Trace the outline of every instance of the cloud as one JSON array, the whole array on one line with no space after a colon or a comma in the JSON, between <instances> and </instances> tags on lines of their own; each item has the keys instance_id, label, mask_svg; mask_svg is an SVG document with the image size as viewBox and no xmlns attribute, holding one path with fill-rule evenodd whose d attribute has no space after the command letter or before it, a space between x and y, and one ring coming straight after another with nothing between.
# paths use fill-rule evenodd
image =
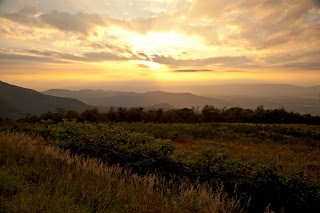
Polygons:
<instances>
[{"instance_id":1,"label":"cloud","mask_svg":"<svg viewBox=\"0 0 320 213\"><path fill-rule=\"evenodd\" d=\"M208 1L198 0L194 0L192 3L192 8L191 6L190 12L192 17L215 18L219 17L223 15L226 9L232 4L232 0L230 1Z\"/></svg>"},{"instance_id":2,"label":"cloud","mask_svg":"<svg viewBox=\"0 0 320 213\"><path fill-rule=\"evenodd\" d=\"M43 13L39 12L33 7L25 7L17 12L9 13L0 16L1 17L20 24L33 27L42 28L52 28L57 29L64 32L71 32L85 34L85 35L93 31L94 28L98 26L107 26L115 21L115 20L105 15L92 14L81 12L74 14L69 13L65 12L52 11L48 13Z\"/></svg>"},{"instance_id":3,"label":"cloud","mask_svg":"<svg viewBox=\"0 0 320 213\"><path fill-rule=\"evenodd\" d=\"M6 63L7 65L15 62L34 63L67 63L69 62L61 61L58 59L43 57L27 55L16 54L0 53L0 58L1 64L2 64Z\"/></svg>"},{"instance_id":4,"label":"cloud","mask_svg":"<svg viewBox=\"0 0 320 213\"><path fill-rule=\"evenodd\" d=\"M239 44L243 43L246 48L250 48L260 50L274 48L279 48L280 45L287 46L289 42L294 42L298 43L302 41L299 35L302 32L309 29L307 17L315 7L311 0L294 0L290 1L290 4L284 0L275 1L271 0L264 0L255 3L250 0L245 3L244 1L239 1L237 12L229 11L229 19L227 16L225 23L237 27L237 30L232 34L226 36L226 40L231 40L234 44L237 40Z\"/></svg>"},{"instance_id":5,"label":"cloud","mask_svg":"<svg viewBox=\"0 0 320 213\"><path fill-rule=\"evenodd\" d=\"M17 12L7 13L1 16L12 21L29 26L44 28L53 28L65 32L69 32L80 33L86 35L94 31L94 27L101 26L106 27L111 25L121 27L121 28L143 34L151 32L162 32L175 31L179 33L203 37L208 45L239 46L261 50L263 49L272 48L282 45L296 38L299 32L306 30L310 26L306 26L306 18L312 9L320 5L319 0L293 0L289 3L284 0L241 0L219 1L212 1L194 0L191 4L188 0L158 2L151 2L143 0L137 1L130 1L129 5L126 0L116 1L114 0L105 2L98 0L97 5L101 8L108 9L109 15L103 15L96 13L78 12L74 13L68 12L59 12L55 10L41 13L33 7L25 7ZM164 8L159 11L150 13L151 15L140 17L133 14L139 14L140 8L151 11L157 8ZM111 12L118 13L128 14L124 17L111 18ZM86 8L90 8L94 11L92 6L80 0L79 5L85 4ZM224 40L219 37L223 35ZM236 27L235 31L232 27Z\"/></svg>"},{"instance_id":6,"label":"cloud","mask_svg":"<svg viewBox=\"0 0 320 213\"><path fill-rule=\"evenodd\" d=\"M107 11L110 16L115 17L122 19L131 18L140 18L144 19L152 17L154 14L165 11L168 12L178 11L190 7L190 0L162 0L161 1L155 0L152 1L148 0L109 0L105 2L105 11Z\"/></svg>"},{"instance_id":7,"label":"cloud","mask_svg":"<svg viewBox=\"0 0 320 213\"><path fill-rule=\"evenodd\" d=\"M2 50L0 54L0 60L5 61L7 60L12 62L12 61L28 63L30 62L49 63L64 63L87 62L96 62L115 61L119 61L136 60L133 58L129 58L122 56L116 55L112 53L108 52L88 52L81 54L76 54L64 53L56 51L44 51L33 49L27 50L16 50L15 52Z\"/></svg>"},{"instance_id":8,"label":"cloud","mask_svg":"<svg viewBox=\"0 0 320 213\"><path fill-rule=\"evenodd\" d=\"M137 54L145 60L151 61L151 60L147 54L143 53L139 53Z\"/></svg>"},{"instance_id":9,"label":"cloud","mask_svg":"<svg viewBox=\"0 0 320 213\"><path fill-rule=\"evenodd\" d=\"M138 67L148 69L150 68L150 66L143 64L138 64Z\"/></svg>"},{"instance_id":10,"label":"cloud","mask_svg":"<svg viewBox=\"0 0 320 213\"><path fill-rule=\"evenodd\" d=\"M314 4L319 7L320 7L320 0L313 0Z\"/></svg>"},{"instance_id":11,"label":"cloud","mask_svg":"<svg viewBox=\"0 0 320 213\"><path fill-rule=\"evenodd\" d=\"M199 36L203 38L207 45L220 46L238 46L247 49L263 50L278 47L292 41L300 42L299 33L307 30L311 27L307 25L307 18L311 11L315 8L315 4L310 0L293 0L289 3L284 0L263 0L259 1L253 0L208 1L196 0L192 1L191 8L174 12L164 12L155 14L155 16L147 19L130 19L122 23L123 28L143 34L151 32L165 32L172 31L193 36Z\"/></svg>"},{"instance_id":12,"label":"cloud","mask_svg":"<svg viewBox=\"0 0 320 213\"><path fill-rule=\"evenodd\" d=\"M226 70L228 71L224 71L222 72L231 73L244 73L248 71L238 70Z\"/></svg>"},{"instance_id":13,"label":"cloud","mask_svg":"<svg viewBox=\"0 0 320 213\"><path fill-rule=\"evenodd\" d=\"M320 55L320 51L318 50L314 50L310 51L297 51L289 53L283 53L268 55L270 56L261 57L261 59L271 66L280 66L284 67L288 65L289 63L291 68L295 64L301 66L303 63L304 69L308 69L308 68L307 64L310 63L310 69L315 66L314 65L318 64L319 67L320 65L320 60L319 62Z\"/></svg>"},{"instance_id":14,"label":"cloud","mask_svg":"<svg viewBox=\"0 0 320 213\"><path fill-rule=\"evenodd\" d=\"M15 1L21 9L6 8L8 3L14 5L13 1L0 1L5 8L0 11L0 30L4 45L18 47L22 43L21 39L29 39L35 41L29 44L23 43L25 48L32 47L42 42L43 46L38 48L53 48L47 44L52 44L58 39L70 44L69 50L62 50L65 46L54 47L60 51L54 51L29 49L24 52L7 53L0 56L9 60L31 61L59 63L140 60L151 61L174 68L175 72L204 72L208 65L226 68L227 72L234 70L246 68L268 68L312 70L319 69L318 63L320 48L320 0L239 0L221 1L185 0L177 1L118 0L98 1L94 4L84 0L67 0L65 6L62 0L57 0L57 4L49 0L39 1L27 1L30 6L22 8L24 0ZM198 46L192 45L180 48L164 46L154 50L144 52L143 48L130 45L131 35L138 34L147 35L151 33L168 33L171 32L196 40L202 47L205 43L205 50L200 50ZM226 56L214 57L210 54L212 50L221 50ZM200 52L209 52L205 58ZM98 27L103 27L102 32L96 31ZM7 39L12 39L10 44L6 44ZM138 67L147 68L145 64ZM87 11L79 10L88 7ZM188 51L187 55L179 54ZM71 43L74 39L79 43ZM33 5L28 2L38 2ZM56 32L67 32L63 34Z\"/></svg>"},{"instance_id":15,"label":"cloud","mask_svg":"<svg viewBox=\"0 0 320 213\"><path fill-rule=\"evenodd\" d=\"M131 47L128 45L117 44L107 43L101 43L89 42L86 46L91 48L94 49L104 50L110 52L111 52L117 55L125 55L129 57L135 58L139 58L139 56L138 56L132 52L132 47Z\"/></svg>"},{"instance_id":16,"label":"cloud","mask_svg":"<svg viewBox=\"0 0 320 213\"><path fill-rule=\"evenodd\" d=\"M174 67L181 66L204 66L209 65L230 66L239 66L248 64L252 62L253 60L249 58L244 56L234 57L232 56L214 57L202 59L197 59L181 60L172 58L171 56L153 55L152 57L152 61L157 63L164 64Z\"/></svg>"},{"instance_id":17,"label":"cloud","mask_svg":"<svg viewBox=\"0 0 320 213\"><path fill-rule=\"evenodd\" d=\"M65 12L52 11L51 13L45 14L40 15L39 18L42 22L46 24L62 31L66 31L77 32L81 33L86 34L92 30L95 26L106 26L107 24L106 18L102 18L101 16L94 14L90 14L82 13L72 14Z\"/></svg>"},{"instance_id":18,"label":"cloud","mask_svg":"<svg viewBox=\"0 0 320 213\"><path fill-rule=\"evenodd\" d=\"M175 70L172 72L183 73L188 73L203 72L215 72L217 71L206 69L184 69L182 70ZM233 73L243 73L247 71L237 70L228 70L226 71L220 71L218 72Z\"/></svg>"},{"instance_id":19,"label":"cloud","mask_svg":"<svg viewBox=\"0 0 320 213\"><path fill-rule=\"evenodd\" d=\"M179 10L170 10L155 12L150 16L141 18L127 14L127 18L111 18L111 16L104 14L81 12L74 13L53 11L40 13L33 7L26 7L16 12L7 13L1 16L14 22L33 27L57 29L64 32L80 33L86 35L94 32L95 27L102 26L102 27L115 26L142 34L146 34L150 32L165 32L172 31L193 36L202 36L207 45L226 46L240 46L243 48L261 50L271 48L276 48L293 40L300 41L298 37L299 33L306 30L311 27L306 25L306 20L308 15L312 9L319 5L319 0L292 0L289 5L285 0L263 0L259 1L251 0L209 1L195 0L190 4L187 0L182 0L180 4L185 6L178 6ZM146 7L151 6L144 1L135 1L126 8L128 9L133 7L132 10L143 2ZM108 2L109 7L116 11L120 8L124 9L120 2L111 4Z\"/></svg>"},{"instance_id":20,"label":"cloud","mask_svg":"<svg viewBox=\"0 0 320 213\"><path fill-rule=\"evenodd\" d=\"M311 59L313 60L302 61L304 60L299 60L295 61L291 60L286 62L275 64L270 65L270 67L277 68L294 70L299 71L305 71L303 72L312 71L316 71L320 72L320 63L318 59Z\"/></svg>"},{"instance_id":21,"label":"cloud","mask_svg":"<svg viewBox=\"0 0 320 213\"><path fill-rule=\"evenodd\" d=\"M115 47L114 45L110 44L105 44L107 43L102 44L96 43L91 43L87 44L87 46L95 49L114 49Z\"/></svg>"},{"instance_id":22,"label":"cloud","mask_svg":"<svg viewBox=\"0 0 320 213\"><path fill-rule=\"evenodd\" d=\"M129 45L119 44L103 43L103 44L91 42L85 46L95 49L98 49L107 51L112 53L116 55L120 55L124 57L129 58L133 60L144 60L151 61L151 60L147 54L138 52L139 53L134 53L132 49Z\"/></svg>"},{"instance_id":23,"label":"cloud","mask_svg":"<svg viewBox=\"0 0 320 213\"><path fill-rule=\"evenodd\" d=\"M184 70L174 70L173 72L182 73L186 73L201 72L210 72L214 70L204 69L186 69Z\"/></svg>"},{"instance_id":24,"label":"cloud","mask_svg":"<svg viewBox=\"0 0 320 213\"><path fill-rule=\"evenodd\" d=\"M83 56L79 58L81 60L79 61L95 62L112 61L122 61L131 60L128 58L116 55L112 53L106 52L91 52L83 54Z\"/></svg>"}]
</instances>

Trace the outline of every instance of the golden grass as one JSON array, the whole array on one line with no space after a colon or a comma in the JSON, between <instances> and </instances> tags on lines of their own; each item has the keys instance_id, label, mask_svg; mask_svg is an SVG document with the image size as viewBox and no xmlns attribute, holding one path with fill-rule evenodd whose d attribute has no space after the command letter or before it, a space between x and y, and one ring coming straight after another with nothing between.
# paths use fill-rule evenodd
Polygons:
<instances>
[{"instance_id":1,"label":"golden grass","mask_svg":"<svg viewBox=\"0 0 320 213\"><path fill-rule=\"evenodd\" d=\"M192 153L195 151L197 151L202 149L206 146L205 145L204 143L198 143L198 141L194 139L184 138L179 138L174 141L175 143L175 150L178 151L186 151Z\"/></svg>"},{"instance_id":2,"label":"golden grass","mask_svg":"<svg viewBox=\"0 0 320 213\"><path fill-rule=\"evenodd\" d=\"M307 145L297 144L268 144L248 142L242 143L237 141L199 140L194 140L188 139L186 143L181 143L180 140L175 141L175 145L177 146L177 151L183 151L187 153L191 153L194 151L200 150L205 147L210 147L215 149L220 152L225 153L227 158L236 159L244 161L259 160L279 163L282 167L282 173L286 174L294 172L303 172L310 178L316 180L320 180L320 148L308 147Z\"/></svg>"},{"instance_id":3,"label":"golden grass","mask_svg":"<svg viewBox=\"0 0 320 213\"><path fill-rule=\"evenodd\" d=\"M80 157L76 155L70 156L69 152L47 145L43 139L39 138L34 139L21 133L0 133L0 212L120 212L215 212L219 213L242 212L239 201L235 198L229 199L222 189L215 192L205 185L189 185L185 183L178 186L170 180L165 183L163 179L156 175L147 175L141 178L118 166L109 166L96 159Z\"/></svg>"}]
</instances>

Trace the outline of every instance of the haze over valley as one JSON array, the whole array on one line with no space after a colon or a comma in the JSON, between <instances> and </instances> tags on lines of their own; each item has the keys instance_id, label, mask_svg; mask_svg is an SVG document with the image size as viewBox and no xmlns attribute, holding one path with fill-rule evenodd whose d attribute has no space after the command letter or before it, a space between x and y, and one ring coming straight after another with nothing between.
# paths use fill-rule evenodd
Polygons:
<instances>
[{"instance_id":1,"label":"haze over valley","mask_svg":"<svg viewBox=\"0 0 320 213\"><path fill-rule=\"evenodd\" d=\"M143 93L107 90L109 91L99 90L78 90L78 91L58 89L54 89L42 92L43 94L77 99L89 105L109 107L111 106L120 107L146 107L161 104L167 104L173 108L196 107L202 107L206 105L211 105L219 108L228 107L226 108L239 107L253 109L261 105L268 109L273 109L282 107L289 111L319 115L320 111L320 86L306 87L302 87L290 85L278 84L241 84L237 85L231 85L187 86L177 91L189 91L187 92L174 92L152 91Z\"/></svg>"}]
</instances>

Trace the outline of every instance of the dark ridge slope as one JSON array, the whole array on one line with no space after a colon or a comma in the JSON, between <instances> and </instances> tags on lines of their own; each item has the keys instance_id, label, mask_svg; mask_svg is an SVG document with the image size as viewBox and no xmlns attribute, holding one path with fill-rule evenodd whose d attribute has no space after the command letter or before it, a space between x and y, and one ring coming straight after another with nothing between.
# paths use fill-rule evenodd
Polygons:
<instances>
[{"instance_id":1,"label":"dark ridge slope","mask_svg":"<svg viewBox=\"0 0 320 213\"><path fill-rule=\"evenodd\" d=\"M57 97L43 94L38 92L34 90L24 88L16 86L0 81L0 117L18 118L27 114L28 113L35 114L39 114L44 113L50 111L54 111L59 107L63 108L67 110L71 110L82 111L90 107L89 105L85 104L78 100L67 98Z\"/></svg>"}]
</instances>

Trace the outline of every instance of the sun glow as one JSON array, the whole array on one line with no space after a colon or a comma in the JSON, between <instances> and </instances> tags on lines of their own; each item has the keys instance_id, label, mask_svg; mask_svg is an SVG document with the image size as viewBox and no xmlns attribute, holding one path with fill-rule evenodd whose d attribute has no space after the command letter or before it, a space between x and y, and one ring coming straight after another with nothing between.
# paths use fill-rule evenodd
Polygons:
<instances>
[{"instance_id":1,"label":"sun glow","mask_svg":"<svg viewBox=\"0 0 320 213\"><path fill-rule=\"evenodd\" d=\"M150 61L139 61L139 66L143 68L156 69L157 69L164 67L160 64Z\"/></svg>"},{"instance_id":2,"label":"sun glow","mask_svg":"<svg viewBox=\"0 0 320 213\"><path fill-rule=\"evenodd\" d=\"M177 50L192 45L197 44L200 42L196 38L192 37L188 37L185 35L179 34L175 32L171 32L167 33L151 33L144 35L139 34L135 34L130 37L130 41L134 49L134 51L142 51L147 53L149 52L161 54L178 54Z\"/></svg>"}]
</instances>

